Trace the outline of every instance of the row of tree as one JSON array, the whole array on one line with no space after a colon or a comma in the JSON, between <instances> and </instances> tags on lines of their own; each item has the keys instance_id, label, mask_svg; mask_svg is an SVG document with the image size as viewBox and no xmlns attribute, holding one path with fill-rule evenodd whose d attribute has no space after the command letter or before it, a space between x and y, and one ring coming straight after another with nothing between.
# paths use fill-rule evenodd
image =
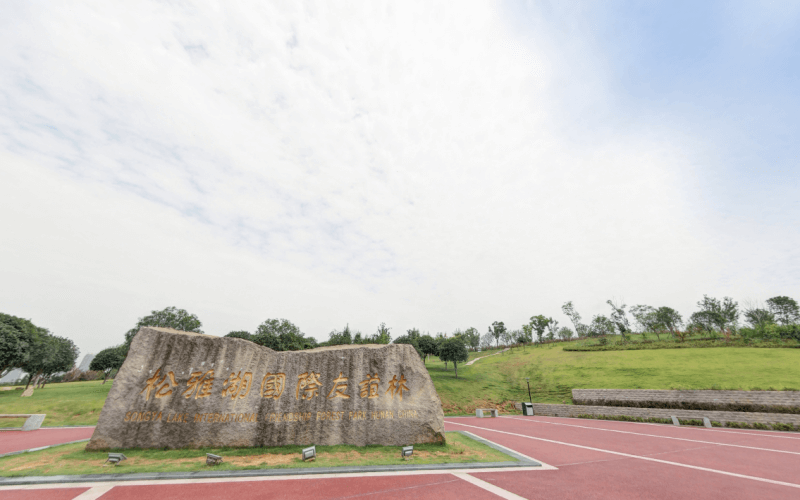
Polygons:
<instances>
[{"instance_id":1,"label":"row of tree","mask_svg":"<svg viewBox=\"0 0 800 500\"><path fill-rule=\"evenodd\" d=\"M743 327L739 322L742 315L745 322L744 326L758 333L768 332L771 328L776 331L784 331L779 327L788 327L800 324L800 308L795 300L786 296L777 296L766 300L764 304L748 303L743 309L730 297L719 299L705 295L697 304L698 308L686 321L678 311L668 306L656 307L645 305L636 305L632 307L610 300L606 302L611 310L608 316L601 314L595 315L588 324L582 322L582 318L571 301L564 303L561 310L570 320L575 330L558 326L558 321L543 315L534 316L518 330L508 331L502 322L494 322L481 339L481 346L490 346L494 341L499 346L501 342L505 345L533 343L535 334L538 343L548 340L570 340L575 336L582 338L619 334L626 339L630 333L653 333L659 338L663 334L681 338L694 333L735 334Z\"/></svg>"},{"instance_id":2,"label":"row of tree","mask_svg":"<svg viewBox=\"0 0 800 500\"><path fill-rule=\"evenodd\" d=\"M32 382L44 386L53 374L69 371L74 365L80 351L75 345L72 340L51 334L46 328L36 326L29 320L6 314L0 313L0 378L12 369L19 368L29 374L27 386Z\"/></svg>"},{"instance_id":3,"label":"row of tree","mask_svg":"<svg viewBox=\"0 0 800 500\"><path fill-rule=\"evenodd\" d=\"M539 343L556 340L565 340L619 334L625 338L632 333L653 333L659 337L663 334L681 337L691 332L736 331L741 313L750 327L763 330L772 325L792 325L800 322L800 308L795 300L785 296L772 297L763 304L749 304L741 312L737 303L729 297L718 299L706 295L697 303L698 308L685 323L681 314L668 306L656 307L638 304L632 307L610 300L606 302L611 309L609 315L597 314L586 325L571 300L560 308L575 329L560 325L556 319L540 314L534 316L517 330L509 330L502 321L494 321L483 336L473 327L451 333L423 334L416 328L410 329L393 342L412 345L424 360L429 356L436 356L446 363L452 362L457 373L457 364L467 360L467 351L492 346ZM301 350L324 346L360 344L387 344L392 342L391 329L382 322L371 335L354 332L347 325L341 330L330 331L328 341L318 342L312 337L308 337L291 321L284 319L268 319L259 325L253 334L247 331L232 331L225 336L245 339L278 351ZM142 326L155 326L202 333L202 324L198 317L182 309L169 307L139 319L136 325L125 334L125 340L121 345L106 349L97 354L90 365L90 369L105 372L106 376L122 365L134 336Z\"/></svg>"}]
</instances>

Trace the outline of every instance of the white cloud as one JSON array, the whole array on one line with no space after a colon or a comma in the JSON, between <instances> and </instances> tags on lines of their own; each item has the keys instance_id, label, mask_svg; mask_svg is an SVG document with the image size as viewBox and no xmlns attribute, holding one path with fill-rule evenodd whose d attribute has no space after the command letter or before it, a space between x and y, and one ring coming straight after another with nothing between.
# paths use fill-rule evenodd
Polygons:
<instances>
[{"instance_id":1,"label":"white cloud","mask_svg":"<svg viewBox=\"0 0 800 500\"><path fill-rule=\"evenodd\" d=\"M699 235L691 205L693 151L656 118L647 133L629 129L605 100L601 69L588 80L581 107L590 117L576 116L561 87L576 70L565 65L553 43L518 34L491 4L378 3L190 4L84 2L67 6L23 6L0 32L0 140L5 151L0 159L0 224L10 240L2 245L2 309L77 339L84 353L118 342L137 317L172 304L199 314L209 333L251 329L268 317L286 317L320 339L346 323L369 332L383 320L398 332L414 326L433 331L485 325L500 319L515 327L534 314L560 315L560 304L571 298L587 317L602 310L608 297L689 308L718 273L712 247ZM575 139L583 120L600 120L607 116L610 128ZM586 54L586 66L599 68L593 54Z\"/></svg>"}]
</instances>

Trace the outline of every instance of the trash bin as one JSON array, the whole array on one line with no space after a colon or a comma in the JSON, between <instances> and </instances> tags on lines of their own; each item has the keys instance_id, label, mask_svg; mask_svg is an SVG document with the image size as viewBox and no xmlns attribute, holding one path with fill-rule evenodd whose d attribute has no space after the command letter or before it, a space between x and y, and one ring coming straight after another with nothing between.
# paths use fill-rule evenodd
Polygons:
<instances>
[{"instance_id":1,"label":"trash bin","mask_svg":"<svg viewBox=\"0 0 800 500\"><path fill-rule=\"evenodd\" d=\"M533 407L532 403L528 402L522 402L522 409L523 415L528 416L533 416L534 414Z\"/></svg>"}]
</instances>

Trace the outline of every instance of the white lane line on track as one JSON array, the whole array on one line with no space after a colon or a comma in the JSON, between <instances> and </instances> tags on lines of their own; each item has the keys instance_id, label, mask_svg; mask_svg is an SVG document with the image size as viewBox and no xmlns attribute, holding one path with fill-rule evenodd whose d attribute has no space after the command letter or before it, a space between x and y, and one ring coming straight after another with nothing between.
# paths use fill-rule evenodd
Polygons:
<instances>
[{"instance_id":1,"label":"white lane line on track","mask_svg":"<svg viewBox=\"0 0 800 500\"><path fill-rule=\"evenodd\" d=\"M611 432L658 438L676 440L697 443L741 448L755 450L789 454L800 455L800 452L787 451L742 445L714 442L692 439L641 433L636 432L602 428L561 423L538 420L524 419L513 417L504 417L504 418L522 421L530 423L540 423L552 425L572 427L607 432Z\"/></svg>"},{"instance_id":2,"label":"white lane line on track","mask_svg":"<svg viewBox=\"0 0 800 500\"><path fill-rule=\"evenodd\" d=\"M800 484L790 483L753 476L734 473L720 470L685 464L678 462L657 459L639 455L635 455L592 447L531 436L466 424L453 422L452 425L459 425L488 431L556 444L579 448L631 458L659 463L719 474L729 476L747 479L796 488L800 489Z\"/></svg>"},{"instance_id":3,"label":"white lane line on track","mask_svg":"<svg viewBox=\"0 0 800 500\"><path fill-rule=\"evenodd\" d=\"M491 443L495 446L503 449L509 452L523 457L528 460L534 461L543 464L537 469L544 470L555 470L557 469L553 466L545 463L539 460L523 454L517 451L494 442L488 440L468 431L461 431L477 439L481 439Z\"/></svg>"},{"instance_id":4,"label":"white lane line on track","mask_svg":"<svg viewBox=\"0 0 800 500\"><path fill-rule=\"evenodd\" d=\"M724 430L721 428L713 428L709 429L704 427L694 426L682 426L677 428L684 430L699 431L703 432L710 431L717 433L724 433L742 435L756 437L765 437L795 440L800 440L800 437L785 435L777 435L771 433L776 431L754 430L753 432L729 430ZM662 424L646 422L635 422L623 421L605 420L597 419L596 422L617 422L627 424L663 427L670 424ZM546 418L554 418L585 421L586 420L594 420L574 417L561 417L539 416ZM447 417L448 419L453 418L476 418L473 416L467 417Z\"/></svg>"},{"instance_id":5,"label":"white lane line on track","mask_svg":"<svg viewBox=\"0 0 800 500\"><path fill-rule=\"evenodd\" d=\"M172 480L166 479L139 480L133 481L111 481L100 483L111 487L122 486L189 484L233 482L251 482L272 481L356 478L390 476L423 475L467 473L508 472L532 472L555 469L553 466L543 466L484 468L468 469L408 471L359 473L345 473L296 475L219 478L177 479ZM0 492L8 490L33 490L42 489L87 487L91 488L99 486L97 482L85 482L83 483L52 483L36 485L6 485L0 486Z\"/></svg>"},{"instance_id":6,"label":"white lane line on track","mask_svg":"<svg viewBox=\"0 0 800 500\"><path fill-rule=\"evenodd\" d=\"M513 493L498 487L492 484L467 474L456 473L452 475L481 488L502 498L509 500L525 500L524 498Z\"/></svg>"},{"instance_id":7,"label":"white lane line on track","mask_svg":"<svg viewBox=\"0 0 800 500\"><path fill-rule=\"evenodd\" d=\"M96 500L106 493L114 487L114 485L101 484L93 487L79 495L72 500Z\"/></svg>"}]
</instances>

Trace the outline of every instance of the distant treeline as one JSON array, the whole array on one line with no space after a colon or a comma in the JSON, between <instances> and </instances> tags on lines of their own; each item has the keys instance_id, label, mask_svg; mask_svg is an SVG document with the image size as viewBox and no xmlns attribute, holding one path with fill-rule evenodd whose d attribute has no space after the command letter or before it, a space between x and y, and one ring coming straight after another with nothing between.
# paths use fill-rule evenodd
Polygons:
<instances>
[{"instance_id":1,"label":"distant treeline","mask_svg":"<svg viewBox=\"0 0 800 500\"><path fill-rule=\"evenodd\" d=\"M267 319L251 333L247 331L232 331L225 336L245 339L278 351L294 351L326 346L358 344L410 344L426 362L428 356L437 356L443 361L457 364L467 360L467 350L514 345L540 344L549 341L596 337L617 334L625 338L632 333L664 335L682 340L695 334L758 337L771 339L790 338L800 341L800 308L795 300L786 296L771 297L762 304L750 303L741 308L738 303L729 297L718 299L705 295L697 304L698 309L685 320L675 309L665 306L636 305L631 307L611 300L606 301L610 309L609 315L597 314L586 325L571 300L563 304L560 310L569 318L573 328L559 325L559 321L541 314L533 316L518 329L509 330L502 321L494 321L483 335L473 327L448 333L424 334L414 327L392 341L391 328L381 323L373 334L363 334L346 326L341 330L332 330L327 341L319 342L301 332L299 328L287 319ZM24 319L0 313L0 376L13 368L20 368L38 380L44 382L55 373L68 371L74 364L79 352L71 340L56 336ZM91 362L90 370L104 372L106 378L124 362L134 336L143 326L166 327L184 331L203 333L200 318L182 309L170 307L143 317L125 334L123 343L100 351Z\"/></svg>"}]
</instances>

